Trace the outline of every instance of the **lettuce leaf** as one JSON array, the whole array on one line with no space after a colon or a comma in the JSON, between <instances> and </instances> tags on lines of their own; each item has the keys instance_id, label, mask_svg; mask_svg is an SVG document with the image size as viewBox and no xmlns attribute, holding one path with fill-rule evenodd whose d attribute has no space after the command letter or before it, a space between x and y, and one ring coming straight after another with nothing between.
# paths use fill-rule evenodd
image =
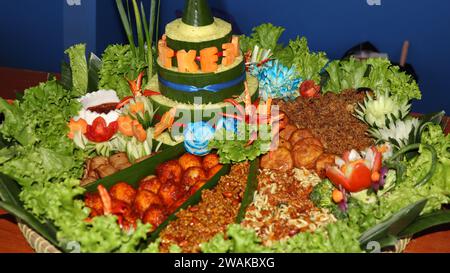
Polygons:
<instances>
[{"instance_id":1,"label":"lettuce leaf","mask_svg":"<svg viewBox=\"0 0 450 273\"><path fill-rule=\"evenodd\" d=\"M278 45L278 41L285 29L283 27L275 26L269 23L265 23L253 28L253 33L249 36L244 35L240 36L240 46L242 51L246 52L253 49L256 44L261 48L265 49L269 49L273 52L277 50L281 45Z\"/></svg>"},{"instance_id":2,"label":"lettuce leaf","mask_svg":"<svg viewBox=\"0 0 450 273\"><path fill-rule=\"evenodd\" d=\"M391 64L389 60L380 58L373 58L363 61L356 60L354 57L349 59L341 61L336 60L330 63L325 69L329 77L322 89L323 93L331 92L335 93L339 93L344 90L349 89L357 89L363 87L372 89L377 94L387 94L391 96L398 102L403 102L421 98L421 93L417 84L411 76L401 71L399 67Z\"/></svg>"},{"instance_id":3,"label":"lettuce leaf","mask_svg":"<svg viewBox=\"0 0 450 273\"><path fill-rule=\"evenodd\" d=\"M275 57L284 65L288 67L295 66L300 77L304 80L314 80L318 85L320 82L320 73L328 61L326 53L322 52L316 52L318 53L311 52L308 46L307 39L304 37L297 37L296 39L289 42L288 46L281 50L275 53Z\"/></svg>"},{"instance_id":4,"label":"lettuce leaf","mask_svg":"<svg viewBox=\"0 0 450 273\"><path fill-rule=\"evenodd\" d=\"M104 89L110 89L115 90L120 98L132 95L128 84L127 79L135 79L142 70L146 67L144 60L141 60L134 58L129 45L112 45L107 47L102 56L103 63L100 72L99 88ZM145 81L142 85L145 86Z\"/></svg>"},{"instance_id":5,"label":"lettuce leaf","mask_svg":"<svg viewBox=\"0 0 450 273\"><path fill-rule=\"evenodd\" d=\"M88 66L86 58L86 44L78 44L71 47L64 52L69 55L72 79L72 89L73 95L78 97L83 96L87 92L88 88Z\"/></svg>"}]
</instances>

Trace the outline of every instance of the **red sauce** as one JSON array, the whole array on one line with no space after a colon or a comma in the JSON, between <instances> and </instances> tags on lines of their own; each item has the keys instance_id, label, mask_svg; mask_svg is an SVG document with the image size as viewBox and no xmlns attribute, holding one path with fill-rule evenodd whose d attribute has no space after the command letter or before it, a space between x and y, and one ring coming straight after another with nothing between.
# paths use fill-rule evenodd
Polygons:
<instances>
[{"instance_id":1,"label":"red sauce","mask_svg":"<svg viewBox=\"0 0 450 273\"><path fill-rule=\"evenodd\" d=\"M118 103L106 103L101 105L93 106L88 108L89 111L95 112L99 114L106 114L110 112L111 111L115 110Z\"/></svg>"}]
</instances>

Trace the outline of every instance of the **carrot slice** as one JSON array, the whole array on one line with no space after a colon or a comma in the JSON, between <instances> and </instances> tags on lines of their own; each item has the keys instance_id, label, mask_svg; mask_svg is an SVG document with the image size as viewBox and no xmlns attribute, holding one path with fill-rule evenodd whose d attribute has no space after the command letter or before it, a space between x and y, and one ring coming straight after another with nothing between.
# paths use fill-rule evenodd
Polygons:
<instances>
[{"instance_id":1,"label":"carrot slice","mask_svg":"<svg viewBox=\"0 0 450 273\"><path fill-rule=\"evenodd\" d=\"M70 130L68 134L69 139L73 139L76 132L81 131L82 135L86 133L88 124L87 123L84 119L81 119L81 118L76 121L72 118L69 123L68 125Z\"/></svg>"},{"instance_id":2,"label":"carrot slice","mask_svg":"<svg viewBox=\"0 0 450 273\"><path fill-rule=\"evenodd\" d=\"M119 132L126 136L132 136L134 135L132 126L132 122L133 120L128 116L120 116L117 121L118 123L118 128Z\"/></svg>"},{"instance_id":3,"label":"carrot slice","mask_svg":"<svg viewBox=\"0 0 450 273\"><path fill-rule=\"evenodd\" d=\"M133 120L132 123L132 130L133 134L140 142L144 142L147 138L147 134L145 130L141 124L136 120Z\"/></svg>"},{"instance_id":4,"label":"carrot slice","mask_svg":"<svg viewBox=\"0 0 450 273\"><path fill-rule=\"evenodd\" d=\"M218 55L217 57L218 49L215 47L211 47L200 50L200 60L201 68L202 72L214 72L217 70L218 66L217 62L218 60Z\"/></svg>"},{"instance_id":5,"label":"carrot slice","mask_svg":"<svg viewBox=\"0 0 450 273\"><path fill-rule=\"evenodd\" d=\"M136 102L136 103L130 105L130 111L135 114L139 112L145 113L144 112L144 103L140 102Z\"/></svg>"}]
</instances>

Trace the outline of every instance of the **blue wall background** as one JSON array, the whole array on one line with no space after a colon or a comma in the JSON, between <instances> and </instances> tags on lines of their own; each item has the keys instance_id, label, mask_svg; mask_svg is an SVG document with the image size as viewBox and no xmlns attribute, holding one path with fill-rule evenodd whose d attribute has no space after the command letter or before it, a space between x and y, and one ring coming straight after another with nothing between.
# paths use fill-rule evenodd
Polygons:
<instances>
[{"instance_id":1,"label":"blue wall background","mask_svg":"<svg viewBox=\"0 0 450 273\"><path fill-rule=\"evenodd\" d=\"M369 40L383 52L387 52L393 61L398 62L403 41L408 39L411 45L407 62L412 64L420 78L420 85L423 95L423 100L414 104L414 111L429 112L441 109L450 111L449 87L447 83L450 76L448 65L450 61L450 0L378 0L381 5L369 6L366 0L244 0L209 0L214 12L220 17L225 17L234 23L236 33L249 33L254 26L267 21L287 28L281 39L284 43L298 35L307 36L311 49L325 51L330 58L340 58L347 49L360 42ZM100 54L108 44L125 42L123 31L115 7L115 0L81 0L81 6L68 6L65 0L18 0L14 1L3 1L0 10L0 66L10 66L49 71L58 71L60 60L64 58L63 49L76 42L87 42L90 50ZM161 0L161 27L180 14L184 4L184 0ZM147 7L149 1L145 0Z\"/></svg>"}]
</instances>

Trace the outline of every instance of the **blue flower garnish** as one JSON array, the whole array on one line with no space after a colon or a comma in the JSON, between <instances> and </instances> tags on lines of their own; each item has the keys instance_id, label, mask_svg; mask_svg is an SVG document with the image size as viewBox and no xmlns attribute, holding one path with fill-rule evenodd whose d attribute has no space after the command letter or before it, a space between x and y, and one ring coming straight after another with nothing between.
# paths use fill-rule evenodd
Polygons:
<instances>
[{"instance_id":1,"label":"blue flower garnish","mask_svg":"<svg viewBox=\"0 0 450 273\"><path fill-rule=\"evenodd\" d=\"M237 133L237 125L238 121L236 119L227 117L222 117L217 121L216 126L216 130L219 130L223 128L227 131L235 133Z\"/></svg>"},{"instance_id":2,"label":"blue flower garnish","mask_svg":"<svg viewBox=\"0 0 450 273\"><path fill-rule=\"evenodd\" d=\"M208 147L210 140L213 139L215 132L214 128L207 122L201 121L199 122L189 123L185 129L184 134L184 144L186 151L192 154L202 156L207 154L211 151Z\"/></svg>"},{"instance_id":3,"label":"blue flower garnish","mask_svg":"<svg viewBox=\"0 0 450 273\"><path fill-rule=\"evenodd\" d=\"M297 75L295 66L288 68L279 63L278 60L268 62L264 65L262 67L258 67L252 70L252 74L258 78L259 84L260 96L265 100L270 97L273 98L281 98L286 100L291 99L295 99L298 95L298 89L302 79Z\"/></svg>"}]
</instances>

